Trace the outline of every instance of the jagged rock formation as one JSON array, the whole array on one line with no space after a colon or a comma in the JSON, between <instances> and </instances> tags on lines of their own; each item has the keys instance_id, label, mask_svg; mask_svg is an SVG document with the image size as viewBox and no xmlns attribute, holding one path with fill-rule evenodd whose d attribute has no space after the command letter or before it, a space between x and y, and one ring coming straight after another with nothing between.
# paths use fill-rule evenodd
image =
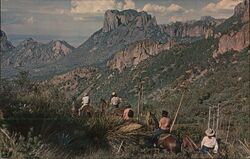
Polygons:
<instances>
[{"instance_id":1,"label":"jagged rock formation","mask_svg":"<svg viewBox=\"0 0 250 159\"><path fill-rule=\"evenodd\" d=\"M46 44L41 43L36 41L31 38L30 38L21 42L17 45L15 49L12 50L6 58L4 62L5 67L6 66L12 66L16 67L23 66L29 66L34 65L45 64L56 60L63 56L65 56L71 53L74 48L70 45L64 41L52 41Z\"/></svg>"},{"instance_id":2,"label":"jagged rock formation","mask_svg":"<svg viewBox=\"0 0 250 159\"><path fill-rule=\"evenodd\" d=\"M244 0L244 2L240 3L235 7L234 12L234 16L239 16L241 17L241 21L244 23L245 22L249 22L249 0Z\"/></svg>"},{"instance_id":3,"label":"jagged rock formation","mask_svg":"<svg viewBox=\"0 0 250 159\"><path fill-rule=\"evenodd\" d=\"M128 67L135 66L146 59L152 56L154 56L161 52L161 51L170 49L175 43L174 41L171 41L167 43L163 44L158 43L151 40L143 40L145 41L140 41L133 44L127 47L123 50L115 54L115 56L106 64L112 69L117 69L121 72L124 69Z\"/></svg>"},{"instance_id":4,"label":"jagged rock formation","mask_svg":"<svg viewBox=\"0 0 250 159\"><path fill-rule=\"evenodd\" d=\"M150 40L143 40L145 41L140 41L127 47L121 51L118 51L115 55L107 64L111 69L117 69L121 72L125 68L138 65L137 64L151 56L155 55L164 50L166 50L173 46L173 42L171 40L168 42L163 44L161 43ZM175 39L176 43L178 43L178 39L187 38L192 38L203 37L207 38L213 36L213 28L225 21L222 19L216 19L209 16L200 18L202 19L198 21L192 21L184 23L180 22L175 23L167 25L160 25L161 30L167 34L168 34L171 39ZM115 17L111 16L115 23L110 26L116 26L117 20L122 19L128 19L130 18ZM107 19L104 24L105 29L111 30L117 27L105 27ZM148 23L147 18L143 18L146 25ZM123 23L127 23L126 21L122 20L121 26ZM150 23L157 24L152 22L153 18Z\"/></svg>"},{"instance_id":5,"label":"jagged rock formation","mask_svg":"<svg viewBox=\"0 0 250 159\"><path fill-rule=\"evenodd\" d=\"M65 59L63 63L69 63L69 61L76 63L82 63L86 65L93 64L104 63L118 53L114 60L109 60L110 61L108 65L112 68L117 68L121 71L123 68L135 65L139 62L147 58L148 56L137 57L140 50L130 49L134 47L134 43L139 41L150 40L152 41L152 47L148 42L146 47L151 48L155 48L155 45L169 45L165 44L172 39L176 39L177 40L188 37L188 38L207 37L213 36L213 28L225 20L221 19L215 19L211 17L203 17L201 20L184 23L176 23L169 25L158 25L156 19L147 13L145 12L138 12L134 10L127 10L121 11L113 10L109 10L105 12L103 27L98 31L91 36L88 40L76 49L75 52ZM155 50L157 53L163 50L164 47ZM133 50L130 56L128 50ZM128 56L127 58L122 58L121 54L123 54L123 57ZM122 60L126 60L123 62L118 62ZM131 61L132 58L136 58L134 59Z\"/></svg>"},{"instance_id":6,"label":"jagged rock formation","mask_svg":"<svg viewBox=\"0 0 250 159\"><path fill-rule=\"evenodd\" d=\"M179 38L188 37L200 37L209 36L206 34L210 34L212 33L211 30L215 27L220 24L225 20L223 19L216 19L212 17L208 16L205 16L200 19L201 20L195 21L191 21L183 23L184 22L176 22L171 24L165 25L161 25L162 30L168 34L172 38L181 37Z\"/></svg>"},{"instance_id":7,"label":"jagged rock formation","mask_svg":"<svg viewBox=\"0 0 250 159\"><path fill-rule=\"evenodd\" d=\"M156 19L147 13L145 12L138 12L135 10L126 10L122 11L112 10L108 10L105 14L103 28L93 34L87 41L77 48L74 55L67 60L70 61L76 61L76 64L80 62L86 64L93 64L104 63L116 53L124 49L129 45L135 42L147 39L150 39L156 42L162 43L166 43L168 40L168 35L160 29L160 28L157 24Z\"/></svg>"},{"instance_id":8,"label":"jagged rock formation","mask_svg":"<svg viewBox=\"0 0 250 159\"><path fill-rule=\"evenodd\" d=\"M218 57L219 54L222 54L228 51L232 50L236 51L240 51L249 46L249 23L245 25L241 28L241 30L237 32L233 31L229 34L222 35L219 41L219 47L217 51L213 53L213 57L215 58Z\"/></svg>"},{"instance_id":9,"label":"jagged rock formation","mask_svg":"<svg viewBox=\"0 0 250 159\"><path fill-rule=\"evenodd\" d=\"M249 2L250 1L246 0L245 1L239 4L235 7L234 14L229 20L230 20L236 25L227 33L226 33L220 37L219 42L219 46L218 50L213 53L213 57L215 58L218 57L219 54L223 54L228 51L232 50L236 51L240 51L249 46ZM236 18L236 22L233 21L232 20L235 20Z\"/></svg>"},{"instance_id":10,"label":"jagged rock formation","mask_svg":"<svg viewBox=\"0 0 250 159\"><path fill-rule=\"evenodd\" d=\"M141 27L145 28L149 26L149 25L156 26L157 24L156 19L157 18L153 17L145 12L140 12L140 13L134 10L129 10L120 12L116 10L109 10L105 12L105 15L103 29L104 32L108 32L113 30L117 28L122 25L127 25L132 22L135 21L136 23L136 27L142 28Z\"/></svg>"},{"instance_id":11,"label":"jagged rock formation","mask_svg":"<svg viewBox=\"0 0 250 159\"><path fill-rule=\"evenodd\" d=\"M12 50L14 47L10 41L8 41L7 37L5 33L5 31L4 33L1 29L0 32L0 45L1 51L0 49L1 53L2 53Z\"/></svg>"}]
</instances>

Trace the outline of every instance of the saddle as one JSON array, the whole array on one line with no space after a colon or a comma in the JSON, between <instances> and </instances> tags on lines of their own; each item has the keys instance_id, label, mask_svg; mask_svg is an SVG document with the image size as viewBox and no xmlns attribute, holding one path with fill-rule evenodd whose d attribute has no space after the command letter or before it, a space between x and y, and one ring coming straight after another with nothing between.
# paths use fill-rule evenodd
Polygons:
<instances>
[{"instance_id":1,"label":"saddle","mask_svg":"<svg viewBox=\"0 0 250 159\"><path fill-rule=\"evenodd\" d=\"M163 142L164 140L170 136L172 135L169 133L163 133L165 134L161 134L158 140L158 145L160 146Z\"/></svg>"},{"instance_id":2,"label":"saddle","mask_svg":"<svg viewBox=\"0 0 250 159\"><path fill-rule=\"evenodd\" d=\"M165 134L161 134L159 138L159 142L161 140L163 140L170 136L172 134L168 133L163 133Z\"/></svg>"}]
</instances>

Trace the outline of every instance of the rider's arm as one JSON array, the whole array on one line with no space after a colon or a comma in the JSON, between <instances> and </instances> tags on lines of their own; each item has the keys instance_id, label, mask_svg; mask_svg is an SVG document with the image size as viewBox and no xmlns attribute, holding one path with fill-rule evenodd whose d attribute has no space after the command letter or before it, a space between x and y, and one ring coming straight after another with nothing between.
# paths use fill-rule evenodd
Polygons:
<instances>
[{"instance_id":1,"label":"rider's arm","mask_svg":"<svg viewBox=\"0 0 250 159\"><path fill-rule=\"evenodd\" d=\"M219 152L218 151L218 143L215 137L215 145L213 151L215 153Z\"/></svg>"},{"instance_id":2,"label":"rider's arm","mask_svg":"<svg viewBox=\"0 0 250 159\"><path fill-rule=\"evenodd\" d=\"M159 128L163 127L162 126L162 117L159 122Z\"/></svg>"},{"instance_id":3,"label":"rider's arm","mask_svg":"<svg viewBox=\"0 0 250 159\"><path fill-rule=\"evenodd\" d=\"M204 137L201 143L201 147L204 145L205 141L205 137Z\"/></svg>"}]
</instances>

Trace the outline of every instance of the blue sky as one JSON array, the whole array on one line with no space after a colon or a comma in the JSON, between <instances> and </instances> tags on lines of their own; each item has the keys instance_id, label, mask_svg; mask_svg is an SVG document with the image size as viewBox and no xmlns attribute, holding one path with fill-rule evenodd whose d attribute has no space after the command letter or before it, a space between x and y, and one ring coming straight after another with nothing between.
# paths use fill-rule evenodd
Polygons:
<instances>
[{"instance_id":1,"label":"blue sky","mask_svg":"<svg viewBox=\"0 0 250 159\"><path fill-rule=\"evenodd\" d=\"M145 10L156 17L158 24L165 24L176 21L185 21L195 19L200 19L201 16L209 15L218 18L227 18L233 14L233 8L242 0L1 0L1 29L9 35L36 35L40 35L52 37L66 37L66 42L68 37L78 37L80 36L85 37L90 35L102 27L103 23L103 18L104 12L108 9L116 9L120 10L129 9L135 9L139 11Z\"/></svg>"}]
</instances>

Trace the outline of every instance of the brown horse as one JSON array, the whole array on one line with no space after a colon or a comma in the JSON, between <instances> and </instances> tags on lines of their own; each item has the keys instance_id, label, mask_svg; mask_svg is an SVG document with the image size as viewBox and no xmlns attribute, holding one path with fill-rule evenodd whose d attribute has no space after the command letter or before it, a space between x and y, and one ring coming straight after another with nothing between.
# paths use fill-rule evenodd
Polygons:
<instances>
[{"instance_id":1,"label":"brown horse","mask_svg":"<svg viewBox=\"0 0 250 159\"><path fill-rule=\"evenodd\" d=\"M78 113L79 116L85 115L84 116L92 117L94 113L94 109L93 106L88 106L90 105L83 107L82 106L81 111L79 108Z\"/></svg>"},{"instance_id":2,"label":"brown horse","mask_svg":"<svg viewBox=\"0 0 250 159\"><path fill-rule=\"evenodd\" d=\"M197 146L193 141L188 135L184 135L182 141L182 151L184 151L188 153L193 152L199 148Z\"/></svg>"},{"instance_id":3,"label":"brown horse","mask_svg":"<svg viewBox=\"0 0 250 159\"><path fill-rule=\"evenodd\" d=\"M99 106L100 104L100 111L103 113L105 113L109 106L108 102L104 101L106 100L102 98L100 100Z\"/></svg>"},{"instance_id":4,"label":"brown horse","mask_svg":"<svg viewBox=\"0 0 250 159\"><path fill-rule=\"evenodd\" d=\"M101 98L99 104L99 108L101 109L99 109L102 115L106 114L107 113L114 116L118 116L122 117L123 113L123 112L125 108L111 108L111 106L105 99Z\"/></svg>"},{"instance_id":5,"label":"brown horse","mask_svg":"<svg viewBox=\"0 0 250 159\"><path fill-rule=\"evenodd\" d=\"M157 143L159 147L168 151L168 152L172 152L177 153L181 151L181 142L172 135L170 134L165 134L161 135L161 136Z\"/></svg>"},{"instance_id":6,"label":"brown horse","mask_svg":"<svg viewBox=\"0 0 250 159\"><path fill-rule=\"evenodd\" d=\"M177 153L182 151L186 151L184 152L188 153L197 149L197 146L192 142L191 138L186 135L184 135L182 139L178 139L171 134L162 134L159 139L157 143L159 147L168 151L168 152L172 152ZM154 122L155 128L158 128L158 121L154 114L150 112L150 116Z\"/></svg>"}]
</instances>

